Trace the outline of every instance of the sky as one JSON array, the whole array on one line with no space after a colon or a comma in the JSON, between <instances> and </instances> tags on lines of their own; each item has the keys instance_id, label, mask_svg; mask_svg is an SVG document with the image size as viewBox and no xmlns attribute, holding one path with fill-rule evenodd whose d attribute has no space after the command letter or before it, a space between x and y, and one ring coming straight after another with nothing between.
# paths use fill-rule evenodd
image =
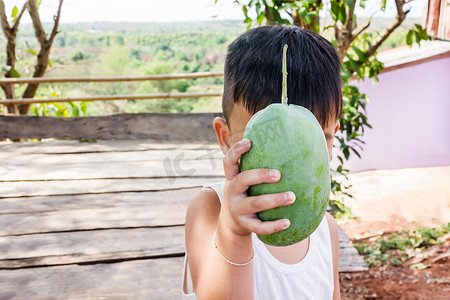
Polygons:
<instances>
[{"instance_id":1,"label":"sky","mask_svg":"<svg viewBox=\"0 0 450 300\"><path fill-rule=\"evenodd\" d=\"M241 7L235 4L233 0L218 0L218 4L214 4L214 0L102 0L65 0L62 8L61 23L93 22L100 21L125 22L173 22L219 20L244 20ZM395 7L394 0L387 0L387 8L386 13L376 12L379 10L380 0L366 0L366 10L357 10L355 14L359 17L368 17L374 12L376 17L391 17L395 16ZM42 0L40 11L41 19L45 22L51 22L53 16L57 10L59 0ZM418 18L422 17L427 4L427 0L415 0L411 3L412 7L409 17ZM23 0L4 0L9 15L15 4L20 9L25 1ZM27 23L31 22L27 13L21 21Z\"/></svg>"}]
</instances>

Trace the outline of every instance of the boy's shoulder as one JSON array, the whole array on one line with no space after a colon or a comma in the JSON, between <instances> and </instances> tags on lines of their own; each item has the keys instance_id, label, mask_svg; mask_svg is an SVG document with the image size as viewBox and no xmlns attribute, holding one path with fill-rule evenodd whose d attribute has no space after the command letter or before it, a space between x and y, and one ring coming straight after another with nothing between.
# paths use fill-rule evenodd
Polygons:
<instances>
[{"instance_id":1,"label":"boy's shoulder","mask_svg":"<svg viewBox=\"0 0 450 300\"><path fill-rule=\"evenodd\" d=\"M336 230L338 229L338 225L336 221L332 215L328 212L325 212L325 216L327 220L328 224L330 228L330 230Z\"/></svg>"},{"instance_id":2,"label":"boy's shoulder","mask_svg":"<svg viewBox=\"0 0 450 300\"><path fill-rule=\"evenodd\" d=\"M330 213L326 212L325 215L328 225L330 233L331 240L332 244L338 243L339 242L338 231L338 225L336 221L332 215Z\"/></svg>"},{"instance_id":3,"label":"boy's shoulder","mask_svg":"<svg viewBox=\"0 0 450 300\"><path fill-rule=\"evenodd\" d=\"M193 196L189 203L186 214L186 226L189 226L191 222L203 220L207 222L213 222L217 221L221 206L219 198L217 194L213 189L209 188L202 188Z\"/></svg>"}]
</instances>

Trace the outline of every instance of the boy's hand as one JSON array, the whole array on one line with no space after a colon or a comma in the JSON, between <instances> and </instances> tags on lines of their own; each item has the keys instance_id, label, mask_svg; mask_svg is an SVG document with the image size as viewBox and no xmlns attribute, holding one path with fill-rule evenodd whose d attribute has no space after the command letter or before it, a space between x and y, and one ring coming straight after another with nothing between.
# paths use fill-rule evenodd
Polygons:
<instances>
[{"instance_id":1,"label":"boy's hand","mask_svg":"<svg viewBox=\"0 0 450 300\"><path fill-rule=\"evenodd\" d=\"M292 192L254 196L247 196L246 192L249 186L262 183L272 183L276 182L280 179L281 175L278 170L264 169L254 169L241 172L238 162L243 153L247 152L251 147L251 142L246 139L233 145L224 157L223 161L226 179L223 195L223 201L219 218L219 224L226 227L233 233L237 235L244 236L249 235L253 232L263 235L269 234L286 229L290 224L289 219L261 222L255 213L276 207L290 205L295 201L295 194Z\"/></svg>"}]
</instances>

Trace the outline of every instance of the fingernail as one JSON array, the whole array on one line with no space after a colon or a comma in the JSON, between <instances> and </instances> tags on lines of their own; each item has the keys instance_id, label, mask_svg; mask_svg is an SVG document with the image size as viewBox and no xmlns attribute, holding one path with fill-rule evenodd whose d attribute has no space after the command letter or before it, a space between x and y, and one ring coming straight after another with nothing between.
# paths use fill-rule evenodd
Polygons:
<instances>
[{"instance_id":1,"label":"fingernail","mask_svg":"<svg viewBox=\"0 0 450 300\"><path fill-rule=\"evenodd\" d=\"M245 139L241 141L241 144L244 146L248 145L250 141L247 139Z\"/></svg>"},{"instance_id":2,"label":"fingernail","mask_svg":"<svg viewBox=\"0 0 450 300\"><path fill-rule=\"evenodd\" d=\"M273 169L269 171L270 176L272 179L276 179L279 178L279 172L280 171L276 170Z\"/></svg>"},{"instance_id":3,"label":"fingernail","mask_svg":"<svg viewBox=\"0 0 450 300\"><path fill-rule=\"evenodd\" d=\"M294 202L295 200L295 194L292 192L286 192L284 195L286 200L289 202Z\"/></svg>"},{"instance_id":4,"label":"fingernail","mask_svg":"<svg viewBox=\"0 0 450 300\"><path fill-rule=\"evenodd\" d=\"M283 220L282 225L283 229L288 228L290 226L290 222L287 218L286 220Z\"/></svg>"}]
</instances>

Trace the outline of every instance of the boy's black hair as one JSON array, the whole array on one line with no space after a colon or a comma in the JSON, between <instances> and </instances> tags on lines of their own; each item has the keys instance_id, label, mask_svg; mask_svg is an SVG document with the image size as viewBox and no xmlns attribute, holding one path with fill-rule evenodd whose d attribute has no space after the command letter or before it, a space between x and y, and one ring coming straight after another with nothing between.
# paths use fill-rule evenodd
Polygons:
<instances>
[{"instance_id":1,"label":"boy's black hair","mask_svg":"<svg viewBox=\"0 0 450 300\"><path fill-rule=\"evenodd\" d=\"M253 114L273 103L280 103L282 91L282 51L284 44L288 44L287 57L287 86L288 104L300 105L310 110L316 117L321 125L325 127L331 117L339 118L342 113L342 98L340 68L340 60L332 43L315 33L296 26L281 26L277 25L257 27L242 34L228 46L224 72L224 90L222 106L225 119L229 122L229 117L234 103L242 101L248 112Z\"/></svg>"}]
</instances>

